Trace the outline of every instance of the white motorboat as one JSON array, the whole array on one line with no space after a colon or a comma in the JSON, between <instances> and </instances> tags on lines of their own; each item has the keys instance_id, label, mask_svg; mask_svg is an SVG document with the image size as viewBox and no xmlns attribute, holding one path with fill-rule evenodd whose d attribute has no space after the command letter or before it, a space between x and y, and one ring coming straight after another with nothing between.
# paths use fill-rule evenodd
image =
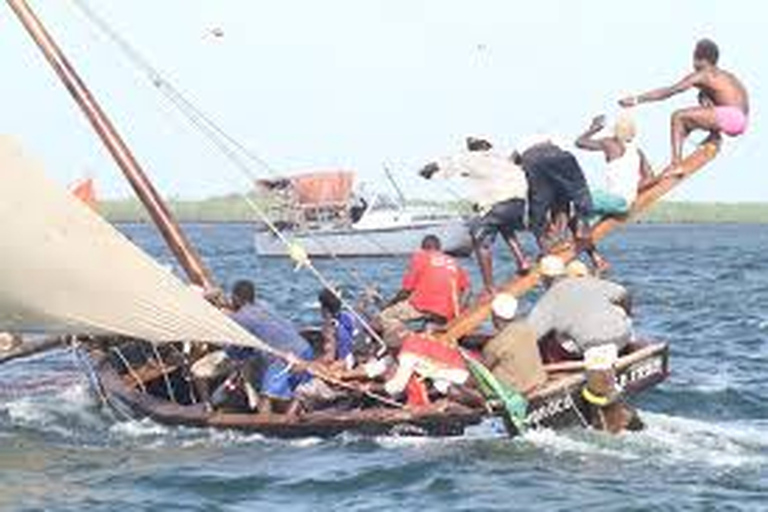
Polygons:
<instances>
[{"instance_id":1,"label":"white motorboat","mask_svg":"<svg viewBox=\"0 0 768 512\"><path fill-rule=\"evenodd\" d=\"M301 245L311 257L382 256L411 254L419 247L424 235L433 234L439 237L445 251L455 255L468 255L472 249L467 219L457 212L425 207L407 206L379 193L368 195L353 192L354 174L345 170L304 174L282 179L258 182L260 192L269 194L274 204L273 208L275 223L286 238ZM255 244L257 254L263 256L287 256L286 245L263 224L256 229Z\"/></svg>"}]
</instances>

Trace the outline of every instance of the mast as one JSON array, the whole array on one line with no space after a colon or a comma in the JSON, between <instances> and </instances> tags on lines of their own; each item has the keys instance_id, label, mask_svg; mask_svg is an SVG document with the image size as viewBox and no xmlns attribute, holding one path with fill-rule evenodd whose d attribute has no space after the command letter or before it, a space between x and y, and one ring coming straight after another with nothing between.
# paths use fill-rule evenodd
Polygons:
<instances>
[{"instance_id":1,"label":"mast","mask_svg":"<svg viewBox=\"0 0 768 512\"><path fill-rule=\"evenodd\" d=\"M122 171L138 197L146 208L165 241L191 281L195 284L208 288L214 285L210 272L197 252L187 239L165 203L149 180L131 151L78 74L25 0L7 0L7 2L83 112Z\"/></svg>"}]
</instances>

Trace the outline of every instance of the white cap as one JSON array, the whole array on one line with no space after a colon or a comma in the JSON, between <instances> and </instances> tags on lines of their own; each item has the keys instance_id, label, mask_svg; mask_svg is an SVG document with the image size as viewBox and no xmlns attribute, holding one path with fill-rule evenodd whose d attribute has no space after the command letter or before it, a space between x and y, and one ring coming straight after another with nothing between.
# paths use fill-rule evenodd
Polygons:
<instances>
[{"instance_id":1,"label":"white cap","mask_svg":"<svg viewBox=\"0 0 768 512\"><path fill-rule=\"evenodd\" d=\"M516 315L518 307L518 300L514 295L507 293L499 293L494 298L491 305L492 311L495 316L504 320L512 320Z\"/></svg>"},{"instance_id":2,"label":"white cap","mask_svg":"<svg viewBox=\"0 0 768 512\"><path fill-rule=\"evenodd\" d=\"M555 255L547 255L540 260L539 267L539 271L543 276L553 278L565 275L566 269L563 259Z\"/></svg>"},{"instance_id":3,"label":"white cap","mask_svg":"<svg viewBox=\"0 0 768 512\"><path fill-rule=\"evenodd\" d=\"M585 277L590 275L589 268L580 260L576 259L568 263L566 267L566 272L569 277Z\"/></svg>"},{"instance_id":4,"label":"white cap","mask_svg":"<svg viewBox=\"0 0 768 512\"><path fill-rule=\"evenodd\" d=\"M606 344L592 347L584 351L584 356L585 366L587 370L610 370L618 359L618 350L615 344Z\"/></svg>"}]
</instances>

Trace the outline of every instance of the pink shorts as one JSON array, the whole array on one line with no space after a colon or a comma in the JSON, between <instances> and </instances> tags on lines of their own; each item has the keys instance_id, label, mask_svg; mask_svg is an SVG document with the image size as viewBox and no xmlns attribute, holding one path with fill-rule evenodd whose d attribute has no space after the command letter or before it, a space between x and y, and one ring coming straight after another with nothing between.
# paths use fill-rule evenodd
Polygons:
<instances>
[{"instance_id":1,"label":"pink shorts","mask_svg":"<svg viewBox=\"0 0 768 512\"><path fill-rule=\"evenodd\" d=\"M719 106L715 108L715 113L717 124L720 130L730 136L734 136L741 135L747 129L747 116L740 108L732 106Z\"/></svg>"}]
</instances>

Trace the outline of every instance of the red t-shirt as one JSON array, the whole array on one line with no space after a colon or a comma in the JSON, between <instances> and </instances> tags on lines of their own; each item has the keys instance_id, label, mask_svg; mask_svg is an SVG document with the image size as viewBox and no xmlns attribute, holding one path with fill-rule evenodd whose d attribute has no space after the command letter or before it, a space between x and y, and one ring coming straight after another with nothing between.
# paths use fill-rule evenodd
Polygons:
<instances>
[{"instance_id":1,"label":"red t-shirt","mask_svg":"<svg viewBox=\"0 0 768 512\"><path fill-rule=\"evenodd\" d=\"M412 292L409 298L410 304L418 310L439 315L449 320L453 319L459 306L459 300L462 292L469 287L469 278L467 272L457 264L453 258L439 251L431 251L419 250L412 257L408 271L403 277L402 288Z\"/></svg>"}]
</instances>

